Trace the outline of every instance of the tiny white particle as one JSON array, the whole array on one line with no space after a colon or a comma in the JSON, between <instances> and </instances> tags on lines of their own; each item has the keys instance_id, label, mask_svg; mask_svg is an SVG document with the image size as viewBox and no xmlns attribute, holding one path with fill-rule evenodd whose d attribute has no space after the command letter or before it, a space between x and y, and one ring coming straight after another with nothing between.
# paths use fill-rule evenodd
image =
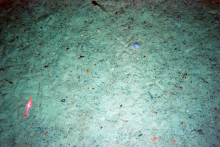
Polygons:
<instances>
[{"instance_id":1,"label":"tiny white particle","mask_svg":"<svg viewBox=\"0 0 220 147\"><path fill-rule=\"evenodd\" d=\"M102 122L106 120L105 119L104 117L100 119Z\"/></svg>"}]
</instances>

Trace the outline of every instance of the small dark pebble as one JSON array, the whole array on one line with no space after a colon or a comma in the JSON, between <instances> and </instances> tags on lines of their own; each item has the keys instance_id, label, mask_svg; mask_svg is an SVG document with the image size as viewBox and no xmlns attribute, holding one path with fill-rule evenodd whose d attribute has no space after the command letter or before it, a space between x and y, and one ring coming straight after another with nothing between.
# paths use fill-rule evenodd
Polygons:
<instances>
[{"instance_id":1,"label":"small dark pebble","mask_svg":"<svg viewBox=\"0 0 220 147\"><path fill-rule=\"evenodd\" d=\"M86 56L81 56L79 57L78 58L78 59L83 58Z\"/></svg>"},{"instance_id":2,"label":"small dark pebble","mask_svg":"<svg viewBox=\"0 0 220 147\"><path fill-rule=\"evenodd\" d=\"M138 136L140 137L144 134L140 134Z\"/></svg>"},{"instance_id":3,"label":"small dark pebble","mask_svg":"<svg viewBox=\"0 0 220 147\"><path fill-rule=\"evenodd\" d=\"M204 135L203 131L201 130L197 130L197 133Z\"/></svg>"},{"instance_id":4,"label":"small dark pebble","mask_svg":"<svg viewBox=\"0 0 220 147\"><path fill-rule=\"evenodd\" d=\"M149 92L148 92L150 97L152 98L150 99L153 99L153 95Z\"/></svg>"},{"instance_id":5,"label":"small dark pebble","mask_svg":"<svg viewBox=\"0 0 220 147\"><path fill-rule=\"evenodd\" d=\"M65 102L65 99L62 99L61 102Z\"/></svg>"},{"instance_id":6,"label":"small dark pebble","mask_svg":"<svg viewBox=\"0 0 220 147\"><path fill-rule=\"evenodd\" d=\"M194 132L198 133L202 135L205 135L203 131L201 129L199 130L194 129L194 130L191 131L196 131Z\"/></svg>"},{"instance_id":7,"label":"small dark pebble","mask_svg":"<svg viewBox=\"0 0 220 147\"><path fill-rule=\"evenodd\" d=\"M122 105L119 106L122 107Z\"/></svg>"},{"instance_id":8,"label":"small dark pebble","mask_svg":"<svg viewBox=\"0 0 220 147\"><path fill-rule=\"evenodd\" d=\"M130 17L127 19L132 21L135 20L131 17Z\"/></svg>"}]
</instances>

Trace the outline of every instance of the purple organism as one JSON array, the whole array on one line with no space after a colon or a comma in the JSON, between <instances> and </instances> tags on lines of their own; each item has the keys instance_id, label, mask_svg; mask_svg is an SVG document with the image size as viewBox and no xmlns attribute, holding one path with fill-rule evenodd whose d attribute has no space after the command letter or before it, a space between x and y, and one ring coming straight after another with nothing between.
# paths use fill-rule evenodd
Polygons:
<instances>
[{"instance_id":1,"label":"purple organism","mask_svg":"<svg viewBox=\"0 0 220 147\"><path fill-rule=\"evenodd\" d=\"M137 49L141 48L140 47L140 44L137 42L135 42L131 44L131 47L136 50Z\"/></svg>"}]
</instances>

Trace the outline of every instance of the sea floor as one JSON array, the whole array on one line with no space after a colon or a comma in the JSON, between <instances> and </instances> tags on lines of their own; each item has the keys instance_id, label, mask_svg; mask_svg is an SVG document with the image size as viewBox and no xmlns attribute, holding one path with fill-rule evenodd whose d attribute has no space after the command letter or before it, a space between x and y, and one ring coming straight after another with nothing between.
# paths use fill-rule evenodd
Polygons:
<instances>
[{"instance_id":1,"label":"sea floor","mask_svg":"<svg viewBox=\"0 0 220 147\"><path fill-rule=\"evenodd\" d=\"M162 0L152 1L123 0L119 1L109 0L101 0L93 3L89 0L64 0L22 0L11 3L0 3L2 7L0 17L0 147L7 147L215 147L219 146L219 117L220 97L219 78L220 36L219 9L214 9L203 3L195 3L191 1L166 1ZM26 108L26 104L32 96L32 106L27 113L27 117L23 118ZM131 44L137 42L141 48L134 49Z\"/></svg>"}]
</instances>

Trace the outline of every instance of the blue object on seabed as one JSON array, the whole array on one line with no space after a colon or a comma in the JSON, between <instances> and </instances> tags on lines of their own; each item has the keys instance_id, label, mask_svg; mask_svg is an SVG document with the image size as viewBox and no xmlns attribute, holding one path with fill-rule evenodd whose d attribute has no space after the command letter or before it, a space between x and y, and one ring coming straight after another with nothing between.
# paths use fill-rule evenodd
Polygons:
<instances>
[{"instance_id":1,"label":"blue object on seabed","mask_svg":"<svg viewBox=\"0 0 220 147\"><path fill-rule=\"evenodd\" d=\"M131 47L136 50L136 49L140 48L140 44L137 42L135 42L131 44Z\"/></svg>"}]
</instances>

